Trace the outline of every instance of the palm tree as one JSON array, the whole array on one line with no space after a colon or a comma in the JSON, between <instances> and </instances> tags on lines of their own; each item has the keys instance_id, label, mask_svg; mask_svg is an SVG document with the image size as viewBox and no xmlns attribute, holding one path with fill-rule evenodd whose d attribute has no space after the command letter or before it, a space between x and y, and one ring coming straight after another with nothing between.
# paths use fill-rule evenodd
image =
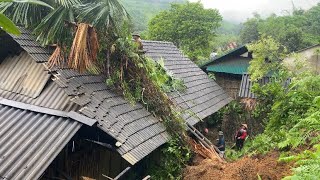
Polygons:
<instances>
[{"instance_id":1,"label":"palm tree","mask_svg":"<svg viewBox=\"0 0 320 180\"><path fill-rule=\"evenodd\" d=\"M91 67L97 60L97 55L98 51L110 51L112 43L108 42L109 46L99 49L99 40L102 44L105 40L112 41L116 41L107 37L116 37L121 28L123 23L130 20L128 13L118 0L44 0L43 2L54 8L52 9L47 7L29 3L25 4L6 2L0 2L0 11L6 14L17 24L33 29L38 41L43 45L57 44L56 50L50 59L49 65L53 66L63 64L64 59L70 51L69 58L69 66L80 71L83 71Z\"/></svg>"},{"instance_id":2,"label":"palm tree","mask_svg":"<svg viewBox=\"0 0 320 180\"><path fill-rule=\"evenodd\" d=\"M17 26L8 18L2 13L0 13L0 28L1 28L5 31L12 34L16 35L20 35L21 33ZM51 8L52 10L53 8L51 6L41 1L35 0L22 0L24 1L16 0L0 0L0 2L8 2L23 3L27 3L39 5Z\"/></svg>"}]
</instances>

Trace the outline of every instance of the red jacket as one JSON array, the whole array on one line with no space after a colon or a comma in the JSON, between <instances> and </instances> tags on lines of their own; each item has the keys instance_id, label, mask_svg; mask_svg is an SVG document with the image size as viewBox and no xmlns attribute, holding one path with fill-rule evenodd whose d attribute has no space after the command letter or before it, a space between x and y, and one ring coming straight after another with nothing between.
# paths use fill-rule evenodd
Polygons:
<instances>
[{"instance_id":1,"label":"red jacket","mask_svg":"<svg viewBox=\"0 0 320 180\"><path fill-rule=\"evenodd\" d=\"M241 129L237 132L236 139L238 139L239 138L245 140L247 136L247 131L245 129Z\"/></svg>"}]
</instances>

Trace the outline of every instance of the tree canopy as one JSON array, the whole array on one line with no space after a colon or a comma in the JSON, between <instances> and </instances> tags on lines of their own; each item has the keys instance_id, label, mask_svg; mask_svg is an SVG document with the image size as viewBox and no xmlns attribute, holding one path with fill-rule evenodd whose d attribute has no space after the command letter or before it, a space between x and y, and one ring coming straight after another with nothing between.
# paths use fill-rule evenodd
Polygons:
<instances>
[{"instance_id":1,"label":"tree canopy","mask_svg":"<svg viewBox=\"0 0 320 180\"><path fill-rule=\"evenodd\" d=\"M243 43L247 43L255 41L259 39L262 34L270 36L279 42L287 48L290 52L295 51L319 43L320 39L320 30L319 26L320 22L320 4L319 4L306 11L298 9L294 9L292 14L290 14L283 16L278 16L274 14L263 20L259 15L247 20L243 25L242 29L240 33L240 38Z\"/></svg>"},{"instance_id":2,"label":"tree canopy","mask_svg":"<svg viewBox=\"0 0 320 180\"><path fill-rule=\"evenodd\" d=\"M147 30L148 21L158 13L163 10L169 9L170 5L170 3L182 3L187 1L185 0L120 0L129 13L132 17L133 25L133 30L138 32L142 32L146 30Z\"/></svg>"},{"instance_id":3,"label":"tree canopy","mask_svg":"<svg viewBox=\"0 0 320 180\"><path fill-rule=\"evenodd\" d=\"M148 38L154 40L171 41L177 46L187 55L193 60L195 61L202 57L208 57L212 49L210 45L210 41L212 41L215 36L215 32L220 25L222 18L218 11L215 9L204 9L203 5L199 2L195 3L188 2L184 4L172 4L170 10L163 11L154 17L149 23L148 34Z\"/></svg>"}]
</instances>

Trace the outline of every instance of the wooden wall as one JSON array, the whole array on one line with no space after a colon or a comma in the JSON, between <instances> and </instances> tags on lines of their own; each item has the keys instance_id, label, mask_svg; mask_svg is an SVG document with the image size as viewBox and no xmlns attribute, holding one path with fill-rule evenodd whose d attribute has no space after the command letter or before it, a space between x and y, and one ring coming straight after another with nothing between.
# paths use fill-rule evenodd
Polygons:
<instances>
[{"instance_id":1,"label":"wooden wall","mask_svg":"<svg viewBox=\"0 0 320 180\"><path fill-rule=\"evenodd\" d=\"M82 179L81 176L87 177L98 180L102 179L103 180L107 179L101 174L103 174L112 178L116 177L119 173L127 167L131 165L121 157L118 153L96 144L83 140L76 141L72 141L67 145L50 166L47 170L45 174L42 179L52 179L53 177L57 177L62 179L66 179L69 177L74 180Z\"/></svg>"},{"instance_id":2,"label":"wooden wall","mask_svg":"<svg viewBox=\"0 0 320 180\"><path fill-rule=\"evenodd\" d=\"M87 177L92 179L101 180L108 180L102 174L112 178L116 177L119 173L128 167L131 167L130 171L124 176L121 179L129 180L134 179L141 179L147 175L146 171L152 166L150 165L159 163L160 159L160 148L149 155L138 163L136 165L132 166L125 160L116 152L109 150L103 146L92 143L85 140L76 140L74 141L70 141L66 147L61 152L49 167L41 178L42 180L65 179L79 180L83 180L82 176L83 177Z\"/></svg>"}]
</instances>

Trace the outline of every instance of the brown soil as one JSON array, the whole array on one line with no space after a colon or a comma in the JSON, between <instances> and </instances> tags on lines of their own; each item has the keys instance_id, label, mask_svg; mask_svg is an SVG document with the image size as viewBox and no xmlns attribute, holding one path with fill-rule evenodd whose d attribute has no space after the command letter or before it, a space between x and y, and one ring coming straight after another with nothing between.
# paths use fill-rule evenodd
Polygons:
<instances>
[{"instance_id":1,"label":"brown soil","mask_svg":"<svg viewBox=\"0 0 320 180\"><path fill-rule=\"evenodd\" d=\"M226 163L221 163L217 161L213 161L209 159L202 160L198 158L197 159L193 166L189 166L185 169L184 174L184 180L257 180L259 175L262 180L275 180L283 178L283 177L291 174L291 168L290 164L281 163L277 161L279 157L279 152L273 152L264 156L248 157L241 158L241 159L234 162Z\"/></svg>"}]
</instances>

